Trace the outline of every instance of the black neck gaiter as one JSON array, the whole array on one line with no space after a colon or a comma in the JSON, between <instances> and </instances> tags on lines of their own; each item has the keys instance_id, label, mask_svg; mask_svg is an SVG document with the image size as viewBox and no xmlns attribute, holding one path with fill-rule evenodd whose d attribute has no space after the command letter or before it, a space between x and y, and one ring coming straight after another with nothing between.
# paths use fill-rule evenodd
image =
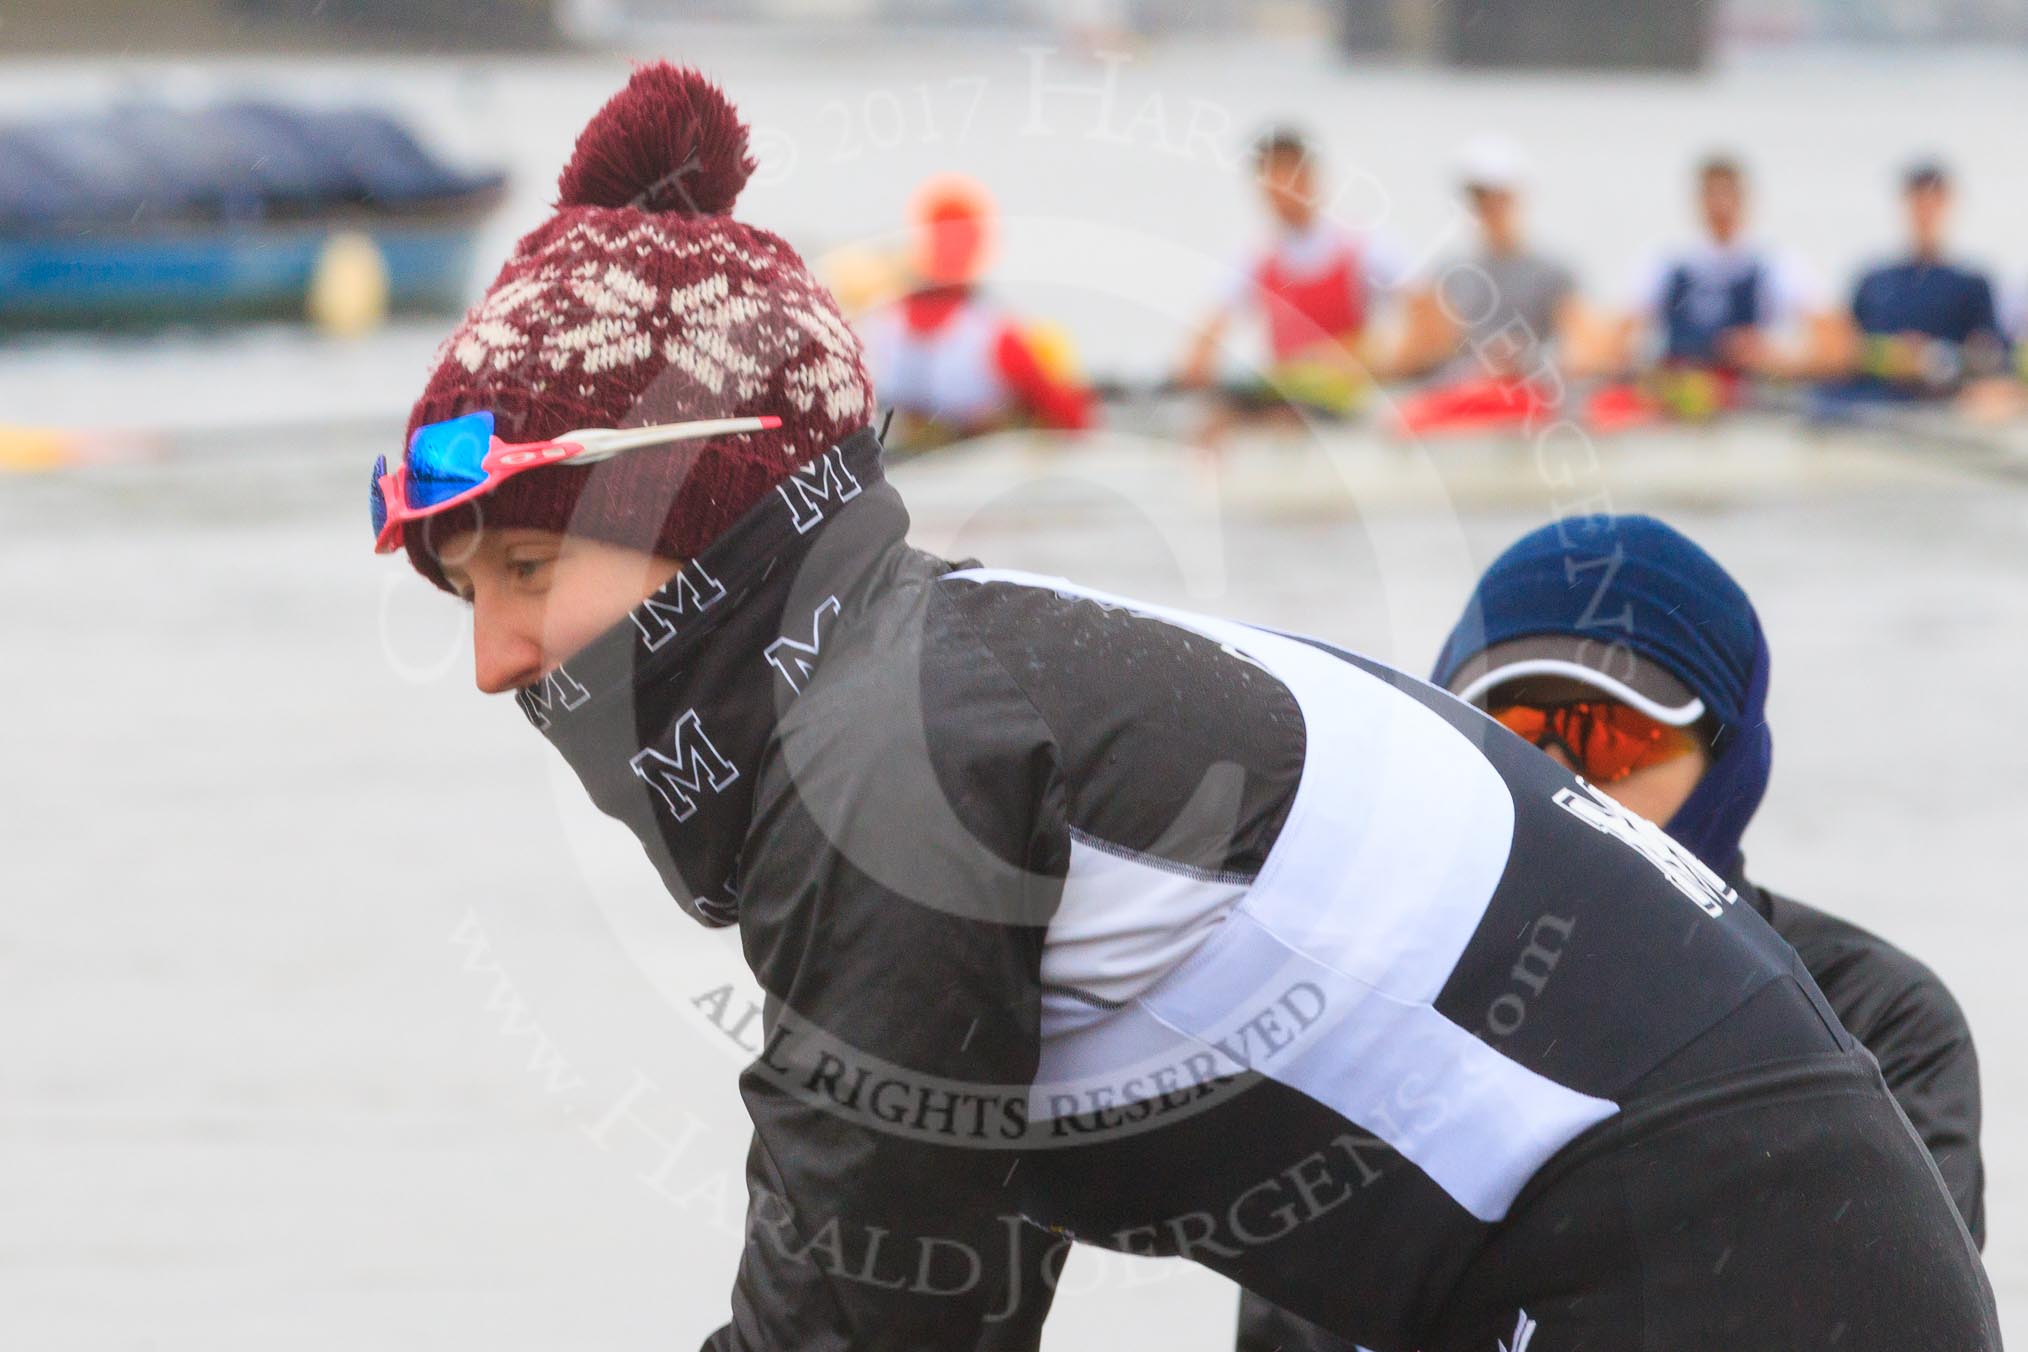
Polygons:
<instances>
[{"instance_id":1,"label":"black neck gaiter","mask_svg":"<svg viewBox=\"0 0 2028 1352\"><path fill-rule=\"evenodd\" d=\"M597 807L634 831L672 895L706 925L726 926L737 921L739 854L752 812L754 778L784 703L802 688L820 662L825 634L868 599L866 582L907 533L908 519L898 497L881 476L881 443L866 428L794 473L626 617L516 698L526 716L564 756ZM826 597L813 613L784 617L791 592Z\"/></svg>"}]
</instances>

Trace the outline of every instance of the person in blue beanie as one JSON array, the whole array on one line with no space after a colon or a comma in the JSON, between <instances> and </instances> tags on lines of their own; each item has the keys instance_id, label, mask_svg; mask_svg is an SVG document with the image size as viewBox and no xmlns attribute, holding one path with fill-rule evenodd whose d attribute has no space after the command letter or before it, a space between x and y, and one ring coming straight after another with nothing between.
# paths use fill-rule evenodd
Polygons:
<instances>
[{"instance_id":1,"label":"person in blue beanie","mask_svg":"<svg viewBox=\"0 0 2028 1352\"><path fill-rule=\"evenodd\" d=\"M1971 1237L1984 1244L1979 1072L1968 1023L1946 985L1923 963L1860 927L1760 887L1747 878L1741 841L1769 783L1773 744L1765 712L1772 659L1757 615L1746 593L1715 559L1681 533L1651 516L1578 517L1539 528L1514 543L1485 572L1436 660L1431 681L1484 711L1625 806L1659 824L1729 882L1797 952L1838 1017L1879 1062L1884 1080L1929 1151ZM1239 1352L1338 1352L1352 1348L1248 1294L1241 1301Z\"/></svg>"},{"instance_id":2,"label":"person in blue beanie","mask_svg":"<svg viewBox=\"0 0 2028 1352\"><path fill-rule=\"evenodd\" d=\"M1921 962L1859 927L1762 888L1747 880L1741 839L1769 784L1773 745L1766 711L1772 657L1756 611L1741 586L1700 546L1654 517L1631 515L1582 518L1541 527L1515 543L1488 568L1434 665L1432 680L1494 715L1634 810L1658 823L1751 901L1801 956L1840 1018L1880 1062L1887 1083L1929 1148L1970 1231L1984 1244L1983 1169L1979 1148L1980 1100L1977 1063L1966 1019L1943 982ZM1627 737L1647 748L1637 756L1614 742Z\"/></svg>"}]
</instances>

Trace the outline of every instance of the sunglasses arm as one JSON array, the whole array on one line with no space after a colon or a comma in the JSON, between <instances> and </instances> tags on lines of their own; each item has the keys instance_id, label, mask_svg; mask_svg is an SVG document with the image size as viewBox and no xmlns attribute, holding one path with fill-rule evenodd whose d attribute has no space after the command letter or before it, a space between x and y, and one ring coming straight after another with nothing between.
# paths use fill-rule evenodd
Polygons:
<instances>
[{"instance_id":1,"label":"sunglasses arm","mask_svg":"<svg viewBox=\"0 0 2028 1352\"><path fill-rule=\"evenodd\" d=\"M781 426L780 417L759 416L704 420L620 430L591 429L566 433L554 439L558 443L578 446L582 449L567 458L576 463L593 463L628 450L682 441L766 430Z\"/></svg>"}]
</instances>

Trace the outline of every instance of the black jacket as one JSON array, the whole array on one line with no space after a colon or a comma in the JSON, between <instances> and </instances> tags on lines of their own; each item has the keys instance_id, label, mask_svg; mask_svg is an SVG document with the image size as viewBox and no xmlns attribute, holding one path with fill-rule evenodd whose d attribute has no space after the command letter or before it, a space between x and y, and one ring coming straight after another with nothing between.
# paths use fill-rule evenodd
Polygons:
<instances>
[{"instance_id":1,"label":"black jacket","mask_svg":"<svg viewBox=\"0 0 2028 1352\"><path fill-rule=\"evenodd\" d=\"M1891 1091L1931 1154L1962 1217L1981 1249L1985 1243L1984 1172L1980 1149L1981 1103L1978 1064L1968 1023L1949 989L1927 966L1885 940L1856 925L1749 883L1741 890L1785 941L1794 947L1846 1029L1873 1054Z\"/></svg>"},{"instance_id":2,"label":"black jacket","mask_svg":"<svg viewBox=\"0 0 2028 1352\"><path fill-rule=\"evenodd\" d=\"M630 825L673 894L707 924L733 924L767 999L765 1049L740 1080L753 1125L748 1238L720 1350L1033 1348L1069 1238L1198 1260L1282 1305L1376 1347L1426 1347L1477 1254L1500 1237L1518 1198L1599 1140L1666 1127L1685 1088L1754 1073L1777 1061L1850 1054L1850 1045L1786 944L1694 857L1465 705L1413 678L1309 640L1105 596L1056 580L962 569L906 545L907 518L866 432L796 473L637 611L520 697L602 809Z\"/></svg>"},{"instance_id":3,"label":"black jacket","mask_svg":"<svg viewBox=\"0 0 2028 1352\"><path fill-rule=\"evenodd\" d=\"M1944 983L1924 964L1861 927L1741 880L1734 886L1796 951L1844 1026L1878 1061L1885 1083L1929 1151L1964 1222L1980 1248L1984 1248L1983 1167L1979 1144L1981 1105L1977 1061L1967 1021ZM1250 1294L1242 1295L1237 1347L1244 1352L1354 1352L1355 1346Z\"/></svg>"}]
</instances>

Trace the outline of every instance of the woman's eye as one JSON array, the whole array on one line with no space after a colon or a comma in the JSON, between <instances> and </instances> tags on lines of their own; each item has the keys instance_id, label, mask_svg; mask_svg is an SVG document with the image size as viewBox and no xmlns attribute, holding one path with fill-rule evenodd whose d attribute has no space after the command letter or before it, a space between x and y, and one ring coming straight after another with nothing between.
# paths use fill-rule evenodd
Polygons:
<instances>
[{"instance_id":1,"label":"woman's eye","mask_svg":"<svg viewBox=\"0 0 2028 1352\"><path fill-rule=\"evenodd\" d=\"M508 566L511 573L519 581L531 581L541 569L546 566L549 560L520 560L511 562Z\"/></svg>"}]
</instances>

